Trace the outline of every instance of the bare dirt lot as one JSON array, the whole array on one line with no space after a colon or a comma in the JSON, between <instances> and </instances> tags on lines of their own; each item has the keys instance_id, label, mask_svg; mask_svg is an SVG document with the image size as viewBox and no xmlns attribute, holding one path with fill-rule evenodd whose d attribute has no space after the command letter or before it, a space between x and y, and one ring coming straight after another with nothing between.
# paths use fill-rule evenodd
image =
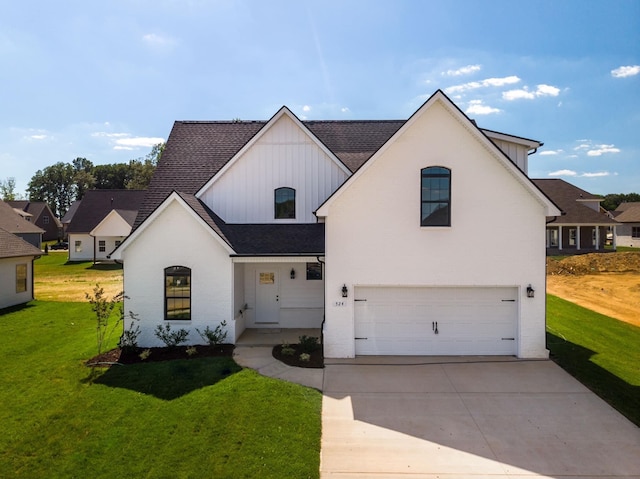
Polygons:
<instances>
[{"instance_id":1,"label":"bare dirt lot","mask_svg":"<svg viewBox=\"0 0 640 479\"><path fill-rule=\"evenodd\" d=\"M632 252L623 252L619 253L596 253L572 256L559 260L552 257L547 259L547 292L597 312L635 325L640 326L640 253Z\"/></svg>"}]
</instances>

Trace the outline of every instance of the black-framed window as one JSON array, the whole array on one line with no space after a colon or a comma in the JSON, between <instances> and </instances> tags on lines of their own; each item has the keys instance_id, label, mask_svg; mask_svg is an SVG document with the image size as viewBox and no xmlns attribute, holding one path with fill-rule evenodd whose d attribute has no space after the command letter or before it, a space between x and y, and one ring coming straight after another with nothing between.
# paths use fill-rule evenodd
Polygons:
<instances>
[{"instance_id":1,"label":"black-framed window","mask_svg":"<svg viewBox=\"0 0 640 479\"><path fill-rule=\"evenodd\" d=\"M165 287L165 320L191 320L191 269L183 266L172 266L164 269Z\"/></svg>"},{"instance_id":2,"label":"black-framed window","mask_svg":"<svg viewBox=\"0 0 640 479\"><path fill-rule=\"evenodd\" d=\"M322 280L322 265L318 261L313 263L306 263L306 280Z\"/></svg>"},{"instance_id":3,"label":"black-framed window","mask_svg":"<svg viewBox=\"0 0 640 479\"><path fill-rule=\"evenodd\" d=\"M275 189L275 219L286 219L295 218L295 189L287 187L283 187Z\"/></svg>"},{"instance_id":4,"label":"black-framed window","mask_svg":"<svg viewBox=\"0 0 640 479\"><path fill-rule=\"evenodd\" d=\"M632 229L632 238L640 238L640 226L633 226Z\"/></svg>"},{"instance_id":5,"label":"black-framed window","mask_svg":"<svg viewBox=\"0 0 640 479\"><path fill-rule=\"evenodd\" d=\"M16 293L21 293L27 291L27 264L16 264Z\"/></svg>"},{"instance_id":6,"label":"black-framed window","mask_svg":"<svg viewBox=\"0 0 640 479\"><path fill-rule=\"evenodd\" d=\"M106 252L106 241L104 240L99 240L99 252Z\"/></svg>"},{"instance_id":7,"label":"black-framed window","mask_svg":"<svg viewBox=\"0 0 640 479\"><path fill-rule=\"evenodd\" d=\"M421 226L451 226L451 170L444 167L428 167L421 170Z\"/></svg>"}]
</instances>

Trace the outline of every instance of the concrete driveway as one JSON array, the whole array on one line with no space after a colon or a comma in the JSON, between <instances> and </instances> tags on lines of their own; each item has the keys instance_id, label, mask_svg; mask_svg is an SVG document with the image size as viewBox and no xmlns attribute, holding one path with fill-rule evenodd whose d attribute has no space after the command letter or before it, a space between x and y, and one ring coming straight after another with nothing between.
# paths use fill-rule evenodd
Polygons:
<instances>
[{"instance_id":1,"label":"concrete driveway","mask_svg":"<svg viewBox=\"0 0 640 479\"><path fill-rule=\"evenodd\" d=\"M321 477L341 479L370 478L491 478L518 477L585 478L640 477L640 430L551 361L520 361L508 358L426 358L371 357L350 360L328 360L324 375L322 424Z\"/></svg>"}]
</instances>

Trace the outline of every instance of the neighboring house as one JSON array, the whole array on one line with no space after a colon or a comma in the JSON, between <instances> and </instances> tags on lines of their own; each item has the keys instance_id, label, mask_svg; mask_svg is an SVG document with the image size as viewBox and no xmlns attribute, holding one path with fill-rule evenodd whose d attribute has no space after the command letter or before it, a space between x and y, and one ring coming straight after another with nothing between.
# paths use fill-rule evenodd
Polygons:
<instances>
[{"instance_id":1,"label":"neighboring house","mask_svg":"<svg viewBox=\"0 0 640 479\"><path fill-rule=\"evenodd\" d=\"M42 254L41 250L17 236L5 230L0 227L0 309L28 302L34 299L33 292L33 260Z\"/></svg>"},{"instance_id":2,"label":"neighboring house","mask_svg":"<svg viewBox=\"0 0 640 479\"><path fill-rule=\"evenodd\" d=\"M269 121L227 122L175 122L139 213L133 232L111 256L124 263L125 308L141 317L140 346L162 345L152 332L161 323L189 330L191 343L202 342L194 329L213 328L226 320L229 341L236 341L247 328L322 328L325 356L336 358L363 355L512 355L529 358L545 357L545 219L562 213L526 176L528 155L542 144L536 141L480 129L439 90L406 121L301 121L284 106Z\"/></svg>"},{"instance_id":3,"label":"neighboring house","mask_svg":"<svg viewBox=\"0 0 640 479\"><path fill-rule=\"evenodd\" d=\"M627 202L619 205L613 213L616 221L620 224L617 229L618 244L623 246L640 247L640 202Z\"/></svg>"},{"instance_id":4,"label":"neighboring house","mask_svg":"<svg viewBox=\"0 0 640 479\"><path fill-rule=\"evenodd\" d=\"M71 205L61 220L63 228L63 239L67 240L68 236L68 228L77 210L81 203L81 200L75 200Z\"/></svg>"},{"instance_id":5,"label":"neighboring house","mask_svg":"<svg viewBox=\"0 0 640 479\"><path fill-rule=\"evenodd\" d=\"M140 204L144 195L144 191L138 190L88 190L84 195L67 229L70 261L102 261L107 260L109 255L131 231Z\"/></svg>"},{"instance_id":6,"label":"neighboring house","mask_svg":"<svg viewBox=\"0 0 640 479\"><path fill-rule=\"evenodd\" d=\"M612 231L612 241L614 250L616 245L616 228L618 224L600 205L602 198L579 188L561 179L534 179L533 181L563 212L562 216L547 218L546 235L546 245L548 254L565 254L573 252L592 252L603 251L607 238L608 231Z\"/></svg>"},{"instance_id":7,"label":"neighboring house","mask_svg":"<svg viewBox=\"0 0 640 479\"><path fill-rule=\"evenodd\" d=\"M31 222L26 220L25 216L30 217L19 209L17 211L4 201L0 200L0 228L21 238L37 248L41 248L42 241L42 237L44 230Z\"/></svg>"},{"instance_id":8,"label":"neighboring house","mask_svg":"<svg viewBox=\"0 0 640 479\"><path fill-rule=\"evenodd\" d=\"M43 241L60 240L62 237L62 223L53 213L47 203L43 202L33 202L26 200L7 201L11 207L22 211L30 216L29 221L44 230L42 238Z\"/></svg>"}]
</instances>

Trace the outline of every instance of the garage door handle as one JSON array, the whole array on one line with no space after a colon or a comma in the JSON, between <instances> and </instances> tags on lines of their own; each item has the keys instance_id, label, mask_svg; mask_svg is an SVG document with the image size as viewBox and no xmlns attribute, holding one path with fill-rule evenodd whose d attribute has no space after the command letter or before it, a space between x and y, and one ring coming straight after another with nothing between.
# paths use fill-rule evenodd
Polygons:
<instances>
[{"instance_id":1,"label":"garage door handle","mask_svg":"<svg viewBox=\"0 0 640 479\"><path fill-rule=\"evenodd\" d=\"M355 340L368 340L368 338L364 337L355 337Z\"/></svg>"},{"instance_id":2,"label":"garage door handle","mask_svg":"<svg viewBox=\"0 0 640 479\"><path fill-rule=\"evenodd\" d=\"M354 299L354 302L364 302L362 301L366 302L368 300L366 299Z\"/></svg>"},{"instance_id":3,"label":"garage door handle","mask_svg":"<svg viewBox=\"0 0 640 479\"><path fill-rule=\"evenodd\" d=\"M500 301L505 302L514 302L517 300L513 299L503 299Z\"/></svg>"},{"instance_id":4,"label":"garage door handle","mask_svg":"<svg viewBox=\"0 0 640 479\"><path fill-rule=\"evenodd\" d=\"M501 338L501 340L512 340L512 341L516 339L512 337L510 338Z\"/></svg>"}]
</instances>

